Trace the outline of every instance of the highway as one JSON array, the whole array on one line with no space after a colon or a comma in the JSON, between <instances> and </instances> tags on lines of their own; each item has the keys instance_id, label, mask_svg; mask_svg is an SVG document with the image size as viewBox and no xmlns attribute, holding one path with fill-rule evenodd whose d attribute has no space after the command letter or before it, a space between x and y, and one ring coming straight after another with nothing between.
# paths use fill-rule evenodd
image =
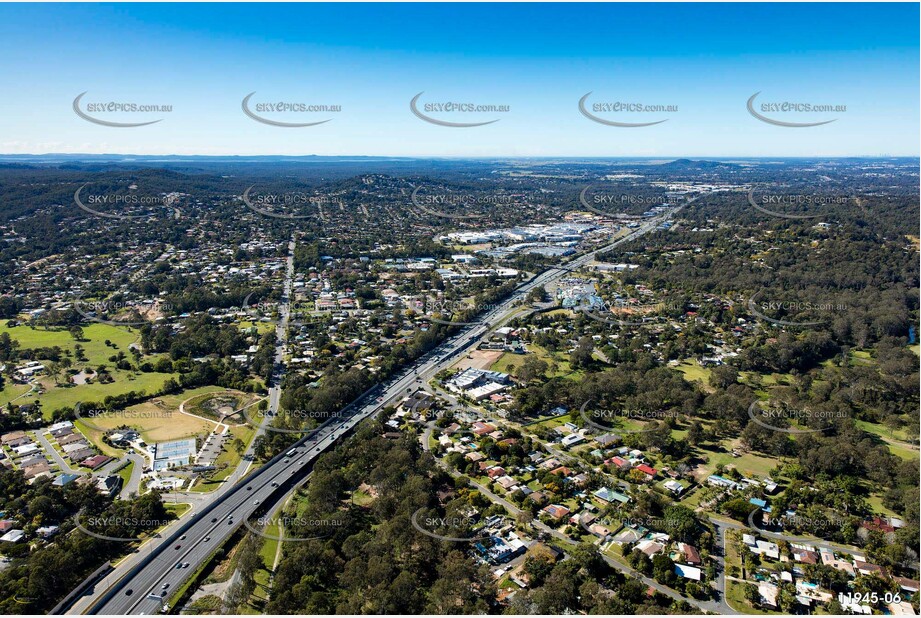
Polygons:
<instances>
[{"instance_id":1,"label":"highway","mask_svg":"<svg viewBox=\"0 0 921 618\"><path fill-rule=\"evenodd\" d=\"M261 514L266 505L274 504L294 487L295 483L308 473L315 459L363 420L371 416L392 400L415 389L417 383L451 365L464 351L492 329L536 287L546 285L587 264L599 253L605 252L647 233L681 209L677 207L646 222L623 237L571 260L563 266L549 269L519 286L505 301L477 318L448 340L419 359L413 367L405 369L387 382L380 384L295 444L292 456L279 455L224 492L151 550L148 560L135 566L96 601L86 613L116 615L158 613L177 588L206 561L209 556L227 540L246 518ZM281 367L270 389L270 410L277 410L280 392ZM281 319L287 325L290 288L286 281ZM279 347L283 346L286 333L279 337ZM281 357L276 353L277 366L281 365Z\"/></svg>"}]
</instances>

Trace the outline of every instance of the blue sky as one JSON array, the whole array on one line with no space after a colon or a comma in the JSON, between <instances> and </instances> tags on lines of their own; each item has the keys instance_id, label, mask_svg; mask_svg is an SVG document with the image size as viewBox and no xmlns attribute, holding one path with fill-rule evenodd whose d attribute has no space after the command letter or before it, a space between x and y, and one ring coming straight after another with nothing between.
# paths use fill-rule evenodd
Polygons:
<instances>
[{"instance_id":1,"label":"blue sky","mask_svg":"<svg viewBox=\"0 0 921 618\"><path fill-rule=\"evenodd\" d=\"M919 154L919 6L915 4L784 4L242 4L0 5L0 68L5 93L0 102L0 153L281 154L439 156L862 156ZM112 101L172 105L171 113L95 115L117 121L164 120L141 128L111 128L80 119L71 108L75 97L86 90L83 103ZM254 90L253 103L281 101L342 106L337 113L261 114L285 122L332 121L309 128L281 128L258 123L241 112L241 99ZM454 122L501 121L474 128L444 127L422 121L410 112L409 100L423 90L419 104L450 101L510 106L506 113L428 113L431 117ZM804 128L781 127L756 120L745 108L749 96L761 91L757 103L793 102L846 106L846 111L830 113L763 112L765 116L795 123L836 119L827 125ZM610 127L588 120L578 111L579 98L592 91L587 104L617 102L678 106L670 113L597 112L600 118L624 122L668 121L641 128Z\"/></svg>"}]
</instances>

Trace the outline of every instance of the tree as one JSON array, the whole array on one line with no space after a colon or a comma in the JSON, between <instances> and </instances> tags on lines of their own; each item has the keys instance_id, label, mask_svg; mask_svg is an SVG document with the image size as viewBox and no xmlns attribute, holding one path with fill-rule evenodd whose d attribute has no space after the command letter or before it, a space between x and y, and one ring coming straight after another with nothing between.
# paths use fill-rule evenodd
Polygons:
<instances>
[{"instance_id":1,"label":"tree","mask_svg":"<svg viewBox=\"0 0 921 618\"><path fill-rule=\"evenodd\" d=\"M523 568L528 577L532 587L541 585L552 570L555 562L555 558L552 552L544 546L538 544L529 548L525 558Z\"/></svg>"},{"instance_id":2,"label":"tree","mask_svg":"<svg viewBox=\"0 0 921 618\"><path fill-rule=\"evenodd\" d=\"M699 523L693 511L682 505L674 505L667 507L664 511L664 524L665 532L669 534L673 539L685 542L692 542L696 541Z\"/></svg>"},{"instance_id":3,"label":"tree","mask_svg":"<svg viewBox=\"0 0 921 618\"><path fill-rule=\"evenodd\" d=\"M224 605L226 612L230 614L237 613L237 608L241 606L248 596L243 594L243 587L240 582L236 582L229 587L224 598Z\"/></svg>"},{"instance_id":4,"label":"tree","mask_svg":"<svg viewBox=\"0 0 921 618\"><path fill-rule=\"evenodd\" d=\"M526 510L521 510L516 516L516 522L519 527L523 528L527 528L532 524L534 517L532 513Z\"/></svg>"},{"instance_id":5,"label":"tree","mask_svg":"<svg viewBox=\"0 0 921 618\"><path fill-rule=\"evenodd\" d=\"M657 582L670 586L674 584L676 577L674 570L674 562L666 553L658 553L652 559L652 573Z\"/></svg>"},{"instance_id":6,"label":"tree","mask_svg":"<svg viewBox=\"0 0 921 618\"><path fill-rule=\"evenodd\" d=\"M747 584L743 584L744 588L743 590L744 596L753 606L759 604L761 598L758 589L755 585L746 583Z\"/></svg>"},{"instance_id":7,"label":"tree","mask_svg":"<svg viewBox=\"0 0 921 618\"><path fill-rule=\"evenodd\" d=\"M544 376L549 367L547 363L539 358L535 355L528 355L522 365L516 369L516 376L522 381L526 383Z\"/></svg>"},{"instance_id":8,"label":"tree","mask_svg":"<svg viewBox=\"0 0 921 618\"><path fill-rule=\"evenodd\" d=\"M591 337L587 336L583 336L579 340L575 349L570 357L570 363L573 368L583 368L590 365L594 348L594 343Z\"/></svg>"},{"instance_id":9,"label":"tree","mask_svg":"<svg viewBox=\"0 0 921 618\"><path fill-rule=\"evenodd\" d=\"M693 420L690 424L688 429L687 440L692 446L696 446L702 443L704 439L704 431L702 425L698 420Z\"/></svg>"},{"instance_id":10,"label":"tree","mask_svg":"<svg viewBox=\"0 0 921 618\"><path fill-rule=\"evenodd\" d=\"M530 290L527 296L527 302L531 303L535 303L542 302L546 296L546 289L542 286L536 286Z\"/></svg>"},{"instance_id":11,"label":"tree","mask_svg":"<svg viewBox=\"0 0 921 618\"><path fill-rule=\"evenodd\" d=\"M737 383L739 375L738 371L734 366L724 364L713 368L710 373L709 384L715 388L724 390Z\"/></svg>"}]
</instances>

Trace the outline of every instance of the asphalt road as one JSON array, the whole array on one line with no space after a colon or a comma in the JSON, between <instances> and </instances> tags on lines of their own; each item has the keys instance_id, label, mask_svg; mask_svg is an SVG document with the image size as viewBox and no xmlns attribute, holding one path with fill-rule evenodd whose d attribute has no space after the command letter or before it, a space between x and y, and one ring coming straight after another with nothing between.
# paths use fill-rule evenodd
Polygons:
<instances>
[{"instance_id":1,"label":"asphalt road","mask_svg":"<svg viewBox=\"0 0 921 618\"><path fill-rule=\"evenodd\" d=\"M647 586L677 601L684 601L704 612L711 612L725 614L736 613L727 606L723 607L716 601L703 601L684 596L675 590L658 582L651 578L646 576L632 568L617 561L600 551L599 556L612 568L642 582ZM507 511L516 517L523 511L518 506L493 492L482 484L468 479L469 485L475 488L491 501L504 507ZM577 544L569 536L547 525L536 518L531 521L531 525L536 529L561 542L566 548ZM420 438L424 450L429 451L429 439L435 427L435 423L431 420ZM455 479L461 474L446 465L441 459L436 459L437 464Z\"/></svg>"},{"instance_id":2,"label":"asphalt road","mask_svg":"<svg viewBox=\"0 0 921 618\"><path fill-rule=\"evenodd\" d=\"M624 237L571 260L562 267L551 268L518 287L506 301L462 328L460 332L421 358L413 368L407 368L376 390L330 419L311 434L296 443L296 453L290 457L279 455L234 487L229 488L177 530L150 550L149 558L132 569L104 594L87 612L93 614L124 615L156 614L172 594L240 525L268 502L272 504L291 491L288 486L307 472L317 456L362 421L376 412L391 400L414 390L424 375L432 375L451 364L471 345L495 326L501 317L523 299L533 288L545 285L590 262L595 256L649 232L680 209L676 208L643 224ZM286 279L279 328L279 341L283 342L289 316L290 278ZM270 410L277 410L280 394L281 368L270 389ZM278 350L276 354L277 367L282 366Z\"/></svg>"}]
</instances>

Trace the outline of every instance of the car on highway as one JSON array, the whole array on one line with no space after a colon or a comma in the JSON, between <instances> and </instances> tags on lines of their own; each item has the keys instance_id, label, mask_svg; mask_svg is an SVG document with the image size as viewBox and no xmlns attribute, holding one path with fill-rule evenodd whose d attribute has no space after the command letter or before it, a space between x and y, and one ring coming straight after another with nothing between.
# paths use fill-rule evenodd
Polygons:
<instances>
[{"instance_id":1,"label":"car on highway","mask_svg":"<svg viewBox=\"0 0 921 618\"><path fill-rule=\"evenodd\" d=\"M260 501L259 500L255 500L254 502L253 500L253 505L259 505L260 503Z\"/></svg>"},{"instance_id":2,"label":"car on highway","mask_svg":"<svg viewBox=\"0 0 921 618\"><path fill-rule=\"evenodd\" d=\"M126 596L130 596L133 594L134 590L129 588L125 593Z\"/></svg>"},{"instance_id":3,"label":"car on highway","mask_svg":"<svg viewBox=\"0 0 921 618\"><path fill-rule=\"evenodd\" d=\"M187 537L187 535L183 534L185 535L181 535L179 540L185 540Z\"/></svg>"},{"instance_id":4,"label":"car on highway","mask_svg":"<svg viewBox=\"0 0 921 618\"><path fill-rule=\"evenodd\" d=\"M252 489L252 487L251 486L247 486L246 489L247 491L251 491Z\"/></svg>"},{"instance_id":5,"label":"car on highway","mask_svg":"<svg viewBox=\"0 0 921 618\"><path fill-rule=\"evenodd\" d=\"M165 583L162 585L162 589L165 590L169 588L170 586L170 584L169 583Z\"/></svg>"},{"instance_id":6,"label":"car on highway","mask_svg":"<svg viewBox=\"0 0 921 618\"><path fill-rule=\"evenodd\" d=\"M204 542L206 542L210 541L210 537L205 537L204 540Z\"/></svg>"},{"instance_id":7,"label":"car on highway","mask_svg":"<svg viewBox=\"0 0 921 618\"><path fill-rule=\"evenodd\" d=\"M177 544L174 548L175 550L179 550L181 548L181 544Z\"/></svg>"},{"instance_id":8,"label":"car on highway","mask_svg":"<svg viewBox=\"0 0 921 618\"><path fill-rule=\"evenodd\" d=\"M190 563L188 562L184 562L182 566L182 568L187 569L190 565Z\"/></svg>"}]
</instances>

